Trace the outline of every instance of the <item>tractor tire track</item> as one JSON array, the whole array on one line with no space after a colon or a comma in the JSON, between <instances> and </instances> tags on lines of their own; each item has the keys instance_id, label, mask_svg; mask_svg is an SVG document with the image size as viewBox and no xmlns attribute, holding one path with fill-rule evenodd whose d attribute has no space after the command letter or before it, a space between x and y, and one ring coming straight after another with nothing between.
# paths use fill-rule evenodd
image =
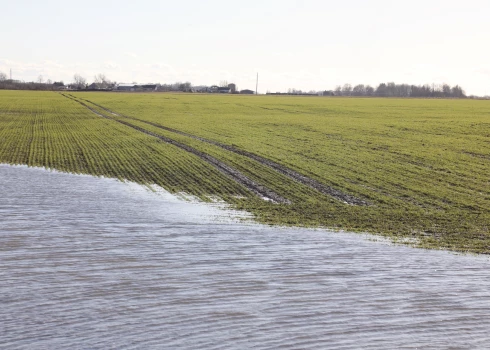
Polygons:
<instances>
[{"instance_id":1,"label":"tractor tire track","mask_svg":"<svg viewBox=\"0 0 490 350\"><path fill-rule=\"evenodd\" d=\"M92 108L85 103L69 95L62 94L63 96L72 100L80 104L88 109L95 114L106 119L117 122L124 125L173 145L197 156L216 168L222 173L236 182L242 185L255 194L264 199L283 204L290 204L290 201L277 194L273 191L264 186L260 185L232 167L207 154L187 145L181 143L170 138L157 134L138 126L132 124L123 120L118 120L111 117L107 116ZM110 112L115 115L117 114Z\"/></svg>"},{"instance_id":2,"label":"tractor tire track","mask_svg":"<svg viewBox=\"0 0 490 350\"><path fill-rule=\"evenodd\" d=\"M229 151L252 159L262 164L271 168L280 173L321 193L332 197L347 204L352 205L365 206L370 204L366 201L321 183L311 178L301 174L287 167L268 159L253 153L242 150L232 146L184 132L179 130L167 127L148 121L137 118L119 114L105 107L86 99L81 99L94 105L115 116L131 119L171 132L192 138L221 148Z\"/></svg>"}]
</instances>

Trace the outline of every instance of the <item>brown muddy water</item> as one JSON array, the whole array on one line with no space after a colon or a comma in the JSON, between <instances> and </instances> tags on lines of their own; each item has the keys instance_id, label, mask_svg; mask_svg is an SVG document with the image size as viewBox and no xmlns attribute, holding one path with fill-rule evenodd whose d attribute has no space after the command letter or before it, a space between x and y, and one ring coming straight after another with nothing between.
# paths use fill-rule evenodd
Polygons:
<instances>
[{"instance_id":1,"label":"brown muddy water","mask_svg":"<svg viewBox=\"0 0 490 350\"><path fill-rule=\"evenodd\" d=\"M486 257L458 255L441 251L427 251L375 241L367 236L318 230L273 228L237 220L235 214L209 205L185 202L165 193L154 193L140 186L108 179L58 173L35 168L0 166L0 349L301 349L488 348L490 343L490 260Z\"/></svg>"}]
</instances>

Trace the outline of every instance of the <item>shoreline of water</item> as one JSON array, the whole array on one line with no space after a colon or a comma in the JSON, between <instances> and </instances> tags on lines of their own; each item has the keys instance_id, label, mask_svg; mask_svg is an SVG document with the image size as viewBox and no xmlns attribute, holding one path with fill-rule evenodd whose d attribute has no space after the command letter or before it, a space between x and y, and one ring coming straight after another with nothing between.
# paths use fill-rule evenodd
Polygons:
<instances>
[{"instance_id":1,"label":"shoreline of water","mask_svg":"<svg viewBox=\"0 0 490 350\"><path fill-rule=\"evenodd\" d=\"M257 225L265 227L269 227L281 230L295 229L300 230L311 230L324 232L327 234L333 234L352 235L361 239L383 244L409 247L413 249L420 249L430 251L441 251L456 255L478 257L490 260L490 255L472 253L455 251L444 249L430 249L417 246L418 242L416 238L410 239L393 237L393 238L374 233L349 231L341 229L335 229L327 227L307 227L299 226L267 225L256 221L250 212L236 210L220 198L210 197L211 202L204 202L192 195L187 193L172 193L157 184L141 184L125 179L121 180L116 178L108 177L102 175L98 176L88 174L67 172L52 168L32 166L21 164L14 164L0 163L1 166L30 169L58 174L88 178L101 179L127 185L129 191L134 190L143 190L149 193L153 193L162 199L171 203L186 203L216 209L217 211L213 216L214 219L229 220L234 223L248 225Z\"/></svg>"},{"instance_id":2,"label":"shoreline of water","mask_svg":"<svg viewBox=\"0 0 490 350\"><path fill-rule=\"evenodd\" d=\"M490 260L490 256L468 252L462 252L443 249L430 249L416 246L418 242L416 238L410 239L393 237L393 238L374 233L362 232L354 232L326 227L311 227L295 226L273 225L266 225L256 221L251 213L244 211L235 210L227 203L219 198L212 197L210 202L204 202L192 195L187 193L171 193L159 185L153 184L140 184L126 179L122 180L115 178L103 176L97 176L89 174L75 173L61 171L53 168L30 166L23 164L12 164L0 163L0 166L12 167L30 169L49 172L50 173L70 175L88 178L103 179L114 182L127 185L129 189L141 189L159 196L163 199L169 202L182 203L186 203L213 208L218 210L213 218L221 218L222 220L231 219L233 223L251 225L261 225L265 227L270 227L281 230L282 229L286 230L290 229L322 231L328 234L332 234L353 235L361 239L376 242L382 244L402 246L431 251L442 251L457 255L463 255L487 258Z\"/></svg>"}]
</instances>

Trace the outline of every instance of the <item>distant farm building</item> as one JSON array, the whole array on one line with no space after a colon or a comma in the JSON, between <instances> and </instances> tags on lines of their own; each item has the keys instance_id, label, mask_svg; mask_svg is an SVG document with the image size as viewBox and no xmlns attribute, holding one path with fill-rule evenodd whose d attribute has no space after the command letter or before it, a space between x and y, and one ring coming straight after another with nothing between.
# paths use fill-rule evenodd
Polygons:
<instances>
[{"instance_id":1,"label":"distant farm building","mask_svg":"<svg viewBox=\"0 0 490 350\"><path fill-rule=\"evenodd\" d=\"M231 93L231 88L229 87L219 87L218 89L218 93Z\"/></svg>"},{"instance_id":2,"label":"distant farm building","mask_svg":"<svg viewBox=\"0 0 490 350\"><path fill-rule=\"evenodd\" d=\"M119 91L135 91L135 84L119 84L116 90Z\"/></svg>"},{"instance_id":3,"label":"distant farm building","mask_svg":"<svg viewBox=\"0 0 490 350\"><path fill-rule=\"evenodd\" d=\"M157 85L155 84L146 84L144 85L137 85L136 87L142 90L143 91L156 91L157 89Z\"/></svg>"},{"instance_id":4,"label":"distant farm building","mask_svg":"<svg viewBox=\"0 0 490 350\"><path fill-rule=\"evenodd\" d=\"M116 86L112 83L108 83L104 82L102 83L98 83L94 82L86 87L86 90L92 90L92 91L96 90L100 90L109 91L114 89L115 87Z\"/></svg>"},{"instance_id":5,"label":"distant farm building","mask_svg":"<svg viewBox=\"0 0 490 350\"><path fill-rule=\"evenodd\" d=\"M116 89L118 91L156 91L159 85L155 84L145 84L141 85L133 84L119 84Z\"/></svg>"},{"instance_id":6,"label":"distant farm building","mask_svg":"<svg viewBox=\"0 0 490 350\"><path fill-rule=\"evenodd\" d=\"M239 93L242 94L254 94L256 93L252 90L246 89L242 90L241 89Z\"/></svg>"}]
</instances>

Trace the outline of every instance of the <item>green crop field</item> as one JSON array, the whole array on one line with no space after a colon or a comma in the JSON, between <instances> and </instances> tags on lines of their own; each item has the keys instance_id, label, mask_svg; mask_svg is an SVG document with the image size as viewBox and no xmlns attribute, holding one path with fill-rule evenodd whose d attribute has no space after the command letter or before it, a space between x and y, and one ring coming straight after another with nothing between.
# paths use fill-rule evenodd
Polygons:
<instances>
[{"instance_id":1,"label":"green crop field","mask_svg":"<svg viewBox=\"0 0 490 350\"><path fill-rule=\"evenodd\" d=\"M377 233L425 247L490 254L490 184L490 101L311 97L174 94L157 93L25 92L0 91L0 162L53 168L69 172L108 176L148 184L157 184L174 193L183 192L194 195L205 201L218 196L235 207L253 213L258 221L269 224L311 226Z\"/></svg>"}]
</instances>

